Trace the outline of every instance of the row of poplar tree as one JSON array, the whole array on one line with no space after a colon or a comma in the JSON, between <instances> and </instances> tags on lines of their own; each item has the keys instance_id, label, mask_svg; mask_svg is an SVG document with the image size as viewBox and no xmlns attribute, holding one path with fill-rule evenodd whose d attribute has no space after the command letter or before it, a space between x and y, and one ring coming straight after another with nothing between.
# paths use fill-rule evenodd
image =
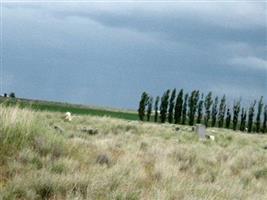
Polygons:
<instances>
[{"instance_id":1,"label":"row of poplar tree","mask_svg":"<svg viewBox=\"0 0 267 200\"><path fill-rule=\"evenodd\" d=\"M184 124L193 125L196 123L203 123L207 127L232 128L233 130L237 130L251 132L266 133L267 131L266 124L267 126L267 105L264 106L263 97L261 97L257 104L256 100L247 108L241 106L241 100L235 101L233 106L231 109L226 103L226 98L225 94L220 100L217 95L214 99L212 96L212 92L210 92L204 97L203 92L202 94L197 90L195 90L190 93L184 93L182 88L176 96L176 89L171 90L167 90L161 98L157 96L154 103L152 96L145 92L142 93L138 111L139 117L141 121L151 121L164 123L166 122L178 124ZM154 119L151 119L153 115Z\"/></svg>"}]
</instances>

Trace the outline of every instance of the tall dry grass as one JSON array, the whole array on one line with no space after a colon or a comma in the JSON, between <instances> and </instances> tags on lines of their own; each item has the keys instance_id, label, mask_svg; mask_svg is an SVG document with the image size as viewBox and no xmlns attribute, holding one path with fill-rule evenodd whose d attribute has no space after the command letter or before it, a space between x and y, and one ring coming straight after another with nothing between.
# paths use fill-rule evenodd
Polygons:
<instances>
[{"instance_id":1,"label":"tall dry grass","mask_svg":"<svg viewBox=\"0 0 267 200\"><path fill-rule=\"evenodd\" d=\"M267 181L267 151L263 148L267 143L267 138L263 135L248 135L223 129L208 129L209 133L215 135L216 141L199 141L197 135L187 126L180 126L180 131L175 131L175 126L166 124L161 125L120 120L104 117L74 116L73 122L64 122L60 113L36 112L14 108L0 108L1 120L1 161L0 199L151 199L266 199L267 193L266 189ZM88 135L80 130L84 127L98 128L99 135ZM101 156L108 160L104 162L97 162ZM54 126L61 127L63 132L56 130Z\"/></svg>"}]
</instances>

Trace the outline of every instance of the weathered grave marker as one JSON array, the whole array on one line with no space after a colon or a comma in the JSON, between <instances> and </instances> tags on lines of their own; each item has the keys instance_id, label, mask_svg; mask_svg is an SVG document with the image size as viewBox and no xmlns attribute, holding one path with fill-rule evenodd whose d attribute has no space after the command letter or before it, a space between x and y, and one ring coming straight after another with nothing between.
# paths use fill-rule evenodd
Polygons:
<instances>
[{"instance_id":1,"label":"weathered grave marker","mask_svg":"<svg viewBox=\"0 0 267 200\"><path fill-rule=\"evenodd\" d=\"M206 137L206 127L204 125L200 124L196 124L196 131L198 134L200 139L205 139Z\"/></svg>"},{"instance_id":2,"label":"weathered grave marker","mask_svg":"<svg viewBox=\"0 0 267 200\"><path fill-rule=\"evenodd\" d=\"M84 132L90 135L94 135L98 134L98 129L87 127L83 127L81 130L81 132Z\"/></svg>"}]
</instances>

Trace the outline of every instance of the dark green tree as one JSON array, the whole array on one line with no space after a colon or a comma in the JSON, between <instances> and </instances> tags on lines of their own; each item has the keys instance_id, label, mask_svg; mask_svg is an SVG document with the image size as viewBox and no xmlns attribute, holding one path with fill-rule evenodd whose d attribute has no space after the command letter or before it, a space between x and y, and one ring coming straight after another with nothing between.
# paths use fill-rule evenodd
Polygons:
<instances>
[{"instance_id":1,"label":"dark green tree","mask_svg":"<svg viewBox=\"0 0 267 200\"><path fill-rule=\"evenodd\" d=\"M147 114L147 121L150 121L152 111L153 101L153 97L150 96L148 99L148 103Z\"/></svg>"},{"instance_id":2,"label":"dark green tree","mask_svg":"<svg viewBox=\"0 0 267 200\"><path fill-rule=\"evenodd\" d=\"M206 127L207 127L209 126L209 122L211 113L210 109L213 102L212 97L212 92L209 92L205 99L204 105L205 107L205 114L206 112L205 116L204 121Z\"/></svg>"},{"instance_id":3,"label":"dark green tree","mask_svg":"<svg viewBox=\"0 0 267 200\"><path fill-rule=\"evenodd\" d=\"M177 99L176 97L175 111L174 118L175 124L177 124L181 122L182 111L183 105L183 89L181 89L178 94Z\"/></svg>"},{"instance_id":4,"label":"dark green tree","mask_svg":"<svg viewBox=\"0 0 267 200\"><path fill-rule=\"evenodd\" d=\"M265 105L264 110L263 118L262 129L262 133L266 133L267 131L267 105Z\"/></svg>"},{"instance_id":5,"label":"dark green tree","mask_svg":"<svg viewBox=\"0 0 267 200\"><path fill-rule=\"evenodd\" d=\"M197 105L199 98L199 91L193 90L195 91L192 91L190 98L189 96L188 104L189 110L188 114L189 120L189 125L193 125L194 123L195 118L195 114L197 110Z\"/></svg>"},{"instance_id":6,"label":"dark green tree","mask_svg":"<svg viewBox=\"0 0 267 200\"><path fill-rule=\"evenodd\" d=\"M212 114L211 112L212 120L211 125L213 128L216 124L217 117L218 111L217 109L218 105L218 97L217 95L212 106Z\"/></svg>"},{"instance_id":7,"label":"dark green tree","mask_svg":"<svg viewBox=\"0 0 267 200\"><path fill-rule=\"evenodd\" d=\"M182 124L186 124L187 112L187 106L188 98L188 94L185 94L183 105L182 114Z\"/></svg>"},{"instance_id":8,"label":"dark green tree","mask_svg":"<svg viewBox=\"0 0 267 200\"><path fill-rule=\"evenodd\" d=\"M202 92L201 97L200 101L199 99L198 105L197 108L198 106L197 111L198 115L197 116L197 123L201 123L203 115L203 110L204 98L203 100L204 96Z\"/></svg>"},{"instance_id":9,"label":"dark green tree","mask_svg":"<svg viewBox=\"0 0 267 200\"><path fill-rule=\"evenodd\" d=\"M247 112L246 112L245 108L242 108L241 112L241 116L240 121L241 119L240 124L240 131L245 131L246 125Z\"/></svg>"},{"instance_id":10,"label":"dark green tree","mask_svg":"<svg viewBox=\"0 0 267 200\"><path fill-rule=\"evenodd\" d=\"M139 103L139 107L138 111L139 119L142 121L144 121L145 116L145 112L148 101L148 97L149 97L147 93L145 92L143 92L141 96L141 99Z\"/></svg>"},{"instance_id":11,"label":"dark green tree","mask_svg":"<svg viewBox=\"0 0 267 200\"><path fill-rule=\"evenodd\" d=\"M223 127L224 123L224 120L226 108L226 96L224 95L221 100L219 107L218 122L218 127Z\"/></svg>"},{"instance_id":12,"label":"dark green tree","mask_svg":"<svg viewBox=\"0 0 267 200\"><path fill-rule=\"evenodd\" d=\"M250 134L253 130L253 126L254 114L256 102L255 100L251 105L249 109L248 116L248 131Z\"/></svg>"},{"instance_id":13,"label":"dark green tree","mask_svg":"<svg viewBox=\"0 0 267 200\"><path fill-rule=\"evenodd\" d=\"M233 122L233 128L232 126L233 130L236 130L237 128L238 121L240 109L240 100L236 102L234 102L233 111L233 120L232 124Z\"/></svg>"},{"instance_id":14,"label":"dark green tree","mask_svg":"<svg viewBox=\"0 0 267 200\"><path fill-rule=\"evenodd\" d=\"M160 97L158 96L157 95L154 108L155 112L154 118L154 122L158 122L158 114L159 106L158 108L159 104Z\"/></svg>"},{"instance_id":15,"label":"dark green tree","mask_svg":"<svg viewBox=\"0 0 267 200\"><path fill-rule=\"evenodd\" d=\"M169 105L168 116L168 122L171 123L173 122L173 116L174 118L173 114L175 103L176 93L176 89L173 89L170 99Z\"/></svg>"},{"instance_id":16,"label":"dark green tree","mask_svg":"<svg viewBox=\"0 0 267 200\"><path fill-rule=\"evenodd\" d=\"M260 131L261 127L260 129L261 125L261 118L263 107L263 97L262 95L258 103L258 108L256 120L256 131L258 134L261 130Z\"/></svg>"},{"instance_id":17,"label":"dark green tree","mask_svg":"<svg viewBox=\"0 0 267 200\"><path fill-rule=\"evenodd\" d=\"M230 108L227 108L226 118L225 122L225 126L226 128L230 128L231 120L231 115Z\"/></svg>"},{"instance_id":18,"label":"dark green tree","mask_svg":"<svg viewBox=\"0 0 267 200\"><path fill-rule=\"evenodd\" d=\"M9 97L14 98L16 98L16 96L14 92L11 92L9 95Z\"/></svg>"},{"instance_id":19,"label":"dark green tree","mask_svg":"<svg viewBox=\"0 0 267 200\"><path fill-rule=\"evenodd\" d=\"M160 113L160 117L161 123L165 123L166 122L168 107L169 102L169 98L170 90L167 90L163 95L161 99Z\"/></svg>"}]
</instances>

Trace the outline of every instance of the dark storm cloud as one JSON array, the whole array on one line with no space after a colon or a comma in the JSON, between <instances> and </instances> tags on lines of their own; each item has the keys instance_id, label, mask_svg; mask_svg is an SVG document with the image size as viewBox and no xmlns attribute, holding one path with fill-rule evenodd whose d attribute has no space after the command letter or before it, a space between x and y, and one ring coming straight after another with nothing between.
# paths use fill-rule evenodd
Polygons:
<instances>
[{"instance_id":1,"label":"dark storm cloud","mask_svg":"<svg viewBox=\"0 0 267 200\"><path fill-rule=\"evenodd\" d=\"M12 78L8 85L8 90L15 90L23 96L122 107L135 108L140 94L144 89L154 94L160 94L165 88L182 87L188 90L199 89L205 92L211 90L221 96L224 92L233 98L241 96L248 99L261 95L266 91L266 7L265 3L242 2L228 3L143 3L113 3L104 2L100 3L33 3L5 4L4 10L4 37L6 73Z\"/></svg>"}]
</instances>

